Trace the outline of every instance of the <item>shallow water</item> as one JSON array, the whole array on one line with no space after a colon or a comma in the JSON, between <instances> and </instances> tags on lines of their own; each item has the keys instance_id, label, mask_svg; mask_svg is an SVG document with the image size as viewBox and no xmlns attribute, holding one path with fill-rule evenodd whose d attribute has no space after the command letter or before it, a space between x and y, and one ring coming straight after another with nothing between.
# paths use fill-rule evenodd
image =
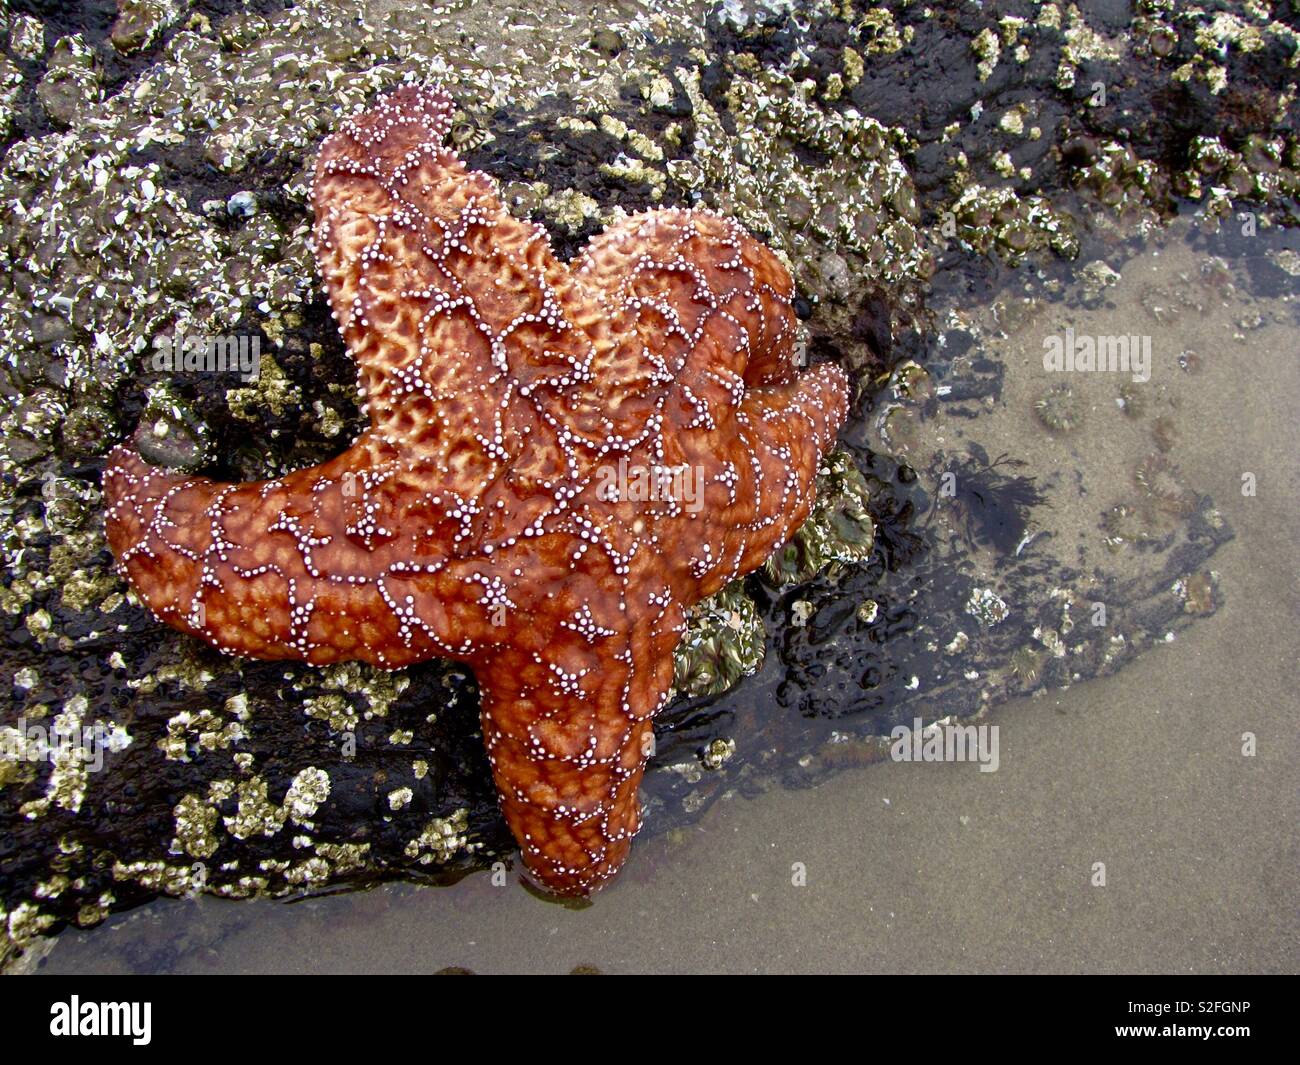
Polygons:
<instances>
[{"instance_id":1,"label":"shallow water","mask_svg":"<svg viewBox=\"0 0 1300 1065\"><path fill-rule=\"evenodd\" d=\"M922 422L916 452L978 444L992 457L1004 451L1027 460L1051 504L1034 512L1039 532L1056 557L1074 559L1081 571L1141 572L1150 559L1137 545L1107 546L1099 517L1116 504L1142 496L1134 474L1152 453L1167 456L1142 476L1210 497L1235 534L1210 560L1221 606L1116 673L998 705L981 721L999 728L999 769L983 774L972 764L882 762L852 767L809 789L774 789L751 800L727 794L696 825L642 838L621 878L584 909L568 909L525 892L513 874L474 873L449 889L395 885L293 903L166 900L111 919L94 931L65 931L31 968L47 972L573 971L793 970L1288 971L1300 964L1295 767L1300 750L1295 723L1297 581L1300 381L1295 278L1258 300L1241 286L1243 260L1217 271L1182 221L1127 262L1112 258L1122 277L1095 309L1016 311L1014 287L970 313L988 348L1008 367L1002 393L973 422L951 417L943 406ZM1116 404L1121 374L1044 374L1042 339L1067 325L1082 333L1152 335L1153 362L1143 415L1134 419ZM1045 388L1067 377L1083 416L1078 430L1048 433L1032 407ZM1219 247L1240 258L1275 256L1296 241L1265 233ZM991 555L978 563L995 583L999 562ZM1242 494L1244 474L1254 474L1254 495Z\"/></svg>"}]
</instances>

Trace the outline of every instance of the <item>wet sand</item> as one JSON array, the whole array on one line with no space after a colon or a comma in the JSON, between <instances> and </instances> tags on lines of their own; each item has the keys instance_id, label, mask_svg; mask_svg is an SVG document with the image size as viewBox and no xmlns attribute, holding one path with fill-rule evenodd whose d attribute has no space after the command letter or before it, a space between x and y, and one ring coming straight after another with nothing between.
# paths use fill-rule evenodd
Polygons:
<instances>
[{"instance_id":1,"label":"wet sand","mask_svg":"<svg viewBox=\"0 0 1300 1065\"><path fill-rule=\"evenodd\" d=\"M845 772L817 788L720 802L691 830L642 840L620 881L578 912L531 897L508 875L500 888L479 873L446 890L402 886L298 903L163 902L59 939L37 971L425 972L456 966L480 972L658 971L1279 972L1300 969L1300 894L1297 697L1300 459L1295 448L1300 372L1294 326L1276 321L1233 341L1237 305L1177 321L1160 341L1203 352L1202 371L1171 384L1181 433L1175 454L1187 483L1212 497L1237 534L1212 560L1225 605L1118 674L995 707L987 721L1000 727L1000 769L984 775L973 764L887 763ZM1131 263L1116 294L1117 315L1132 319L1137 277L1174 269L1170 256ZM1256 474L1257 495L1240 493L1244 471ZM793 863L806 867L807 886L792 885ZM1089 499L1090 521L1113 500ZM1256 736L1256 755L1242 754L1245 733ZM1105 887L1092 884L1097 862L1105 864Z\"/></svg>"}]
</instances>

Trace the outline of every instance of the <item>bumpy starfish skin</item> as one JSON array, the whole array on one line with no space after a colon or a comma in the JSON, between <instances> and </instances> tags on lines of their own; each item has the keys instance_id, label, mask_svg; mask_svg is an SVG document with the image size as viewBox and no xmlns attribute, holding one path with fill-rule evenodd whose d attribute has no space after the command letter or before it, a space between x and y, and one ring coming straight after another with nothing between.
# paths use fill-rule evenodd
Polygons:
<instances>
[{"instance_id":1,"label":"bumpy starfish skin","mask_svg":"<svg viewBox=\"0 0 1300 1065\"><path fill-rule=\"evenodd\" d=\"M638 785L652 743L651 718L667 697L686 608L762 563L809 514L819 456L830 446L846 411L846 381L837 366L795 370L791 277L773 254L733 222L701 210L660 210L627 217L598 236L572 265L556 261L544 230L510 216L492 179L465 166L443 143L453 106L444 92L405 86L346 123L322 145L314 185L316 251L335 318L355 360L371 424L347 452L320 466L259 483L222 484L148 466L131 446L113 450L105 475L108 542L139 597L164 621L231 654L322 663L357 659L392 669L441 655L470 663L482 688L482 727L503 812L535 877L556 893L587 893L620 868L639 823ZM698 472L702 500L684 491L635 493L627 485L643 470L685 467Z\"/></svg>"}]
</instances>

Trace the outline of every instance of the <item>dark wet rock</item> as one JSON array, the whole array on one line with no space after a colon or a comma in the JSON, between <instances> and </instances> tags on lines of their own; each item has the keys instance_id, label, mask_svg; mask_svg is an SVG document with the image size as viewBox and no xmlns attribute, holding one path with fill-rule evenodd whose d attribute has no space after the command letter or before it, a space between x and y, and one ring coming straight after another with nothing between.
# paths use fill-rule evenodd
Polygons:
<instances>
[{"instance_id":1,"label":"dark wet rock","mask_svg":"<svg viewBox=\"0 0 1300 1065\"><path fill-rule=\"evenodd\" d=\"M70 127L77 117L98 101L100 93L100 78L92 51L82 41L79 36L61 38L55 45L45 74L36 89L36 94L50 121L57 126Z\"/></svg>"},{"instance_id":2,"label":"dark wet rock","mask_svg":"<svg viewBox=\"0 0 1300 1065\"><path fill-rule=\"evenodd\" d=\"M594 49L610 57L617 56L625 46L623 38L618 32L608 29L600 29L593 35L591 44Z\"/></svg>"}]
</instances>

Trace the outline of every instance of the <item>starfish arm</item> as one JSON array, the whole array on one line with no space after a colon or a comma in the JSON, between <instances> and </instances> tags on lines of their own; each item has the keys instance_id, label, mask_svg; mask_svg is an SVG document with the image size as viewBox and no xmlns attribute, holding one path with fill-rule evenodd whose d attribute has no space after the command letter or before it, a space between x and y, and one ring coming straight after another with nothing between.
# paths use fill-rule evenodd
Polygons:
<instances>
[{"instance_id":1,"label":"starfish arm","mask_svg":"<svg viewBox=\"0 0 1300 1065\"><path fill-rule=\"evenodd\" d=\"M715 593L730 581L757 568L806 521L815 497L816 477L821 457L832 447L845 412L847 383L839 366L822 364L799 374L787 382L748 389L733 416L712 432L679 433L666 457L670 467L697 470L692 479L694 501L672 507L672 513L661 520L668 531L663 538L673 546L687 589L679 592L688 604Z\"/></svg>"},{"instance_id":2,"label":"starfish arm","mask_svg":"<svg viewBox=\"0 0 1300 1065\"><path fill-rule=\"evenodd\" d=\"M591 241L576 270L577 280L606 304L614 330L630 339L619 352L624 365L605 368L643 388L668 386L688 403L684 407L668 402L669 416L681 409L688 424L721 421L736 405L745 388L786 381L795 374L796 319L791 306L793 282L777 256L734 221L702 210L664 209L634 214L613 224ZM589 385L603 395L603 374Z\"/></svg>"},{"instance_id":3,"label":"starfish arm","mask_svg":"<svg viewBox=\"0 0 1300 1065\"><path fill-rule=\"evenodd\" d=\"M585 557L570 579L547 594L535 590L547 586L531 581L519 589L525 617L496 646L472 660L482 695L481 714L483 732L504 815L518 841L528 870L549 890L562 894L584 894L596 889L621 866L640 823L638 788L648 756L653 752L652 717L666 699L673 680L673 652L684 626L683 612L672 598L657 560L645 552L626 567L627 573L617 580L607 556L595 552ZM571 555L576 538L555 533L538 546L539 556Z\"/></svg>"},{"instance_id":4,"label":"starfish arm","mask_svg":"<svg viewBox=\"0 0 1300 1065\"><path fill-rule=\"evenodd\" d=\"M704 507L656 504L657 516L673 530L678 592L688 603L717 591L728 581L757 567L808 517L819 459L832 444L846 410L846 379L838 367L827 365L801 371L795 362L797 327L792 305L793 280L776 255L734 221L699 210L666 209L641 213L621 220L592 240L577 273L584 284L607 295L616 327L638 340L641 363L660 368L662 435L633 454L639 464L692 472L692 482L703 479Z\"/></svg>"},{"instance_id":5,"label":"starfish arm","mask_svg":"<svg viewBox=\"0 0 1300 1065\"><path fill-rule=\"evenodd\" d=\"M738 564L742 573L758 567L806 521L815 498L815 481L821 458L832 448L847 411L847 379L839 365L819 364L789 383L750 390L741 406L739 435L751 452L756 473L754 517L742 527L746 546Z\"/></svg>"},{"instance_id":6,"label":"starfish arm","mask_svg":"<svg viewBox=\"0 0 1300 1065\"><path fill-rule=\"evenodd\" d=\"M513 217L503 204L496 180L470 169L442 142L451 123L452 103L443 90L410 86L396 90L344 124L321 145L313 187L316 251L335 320L358 367L358 382L375 430L402 447L422 449L449 468L482 482L494 476L501 458L518 455L540 420L533 407L546 405L533 394L553 380L562 385L589 367L592 345L585 330L600 326L602 310L581 291L567 267L555 260L545 229Z\"/></svg>"},{"instance_id":7,"label":"starfish arm","mask_svg":"<svg viewBox=\"0 0 1300 1065\"><path fill-rule=\"evenodd\" d=\"M228 653L267 659L303 659L317 664L358 659L389 669L437 655L452 657L467 647L465 633L485 611L477 596L467 595L459 577L446 580L448 606L413 627L403 596L409 579L418 572L424 589L437 589L441 571L452 567L447 548L459 527L424 495L404 493L419 471L393 459L375 438L366 434L350 450L332 461L270 481L227 484L149 466L130 445L112 451L104 477L106 534L119 567L145 605L160 619Z\"/></svg>"}]
</instances>

